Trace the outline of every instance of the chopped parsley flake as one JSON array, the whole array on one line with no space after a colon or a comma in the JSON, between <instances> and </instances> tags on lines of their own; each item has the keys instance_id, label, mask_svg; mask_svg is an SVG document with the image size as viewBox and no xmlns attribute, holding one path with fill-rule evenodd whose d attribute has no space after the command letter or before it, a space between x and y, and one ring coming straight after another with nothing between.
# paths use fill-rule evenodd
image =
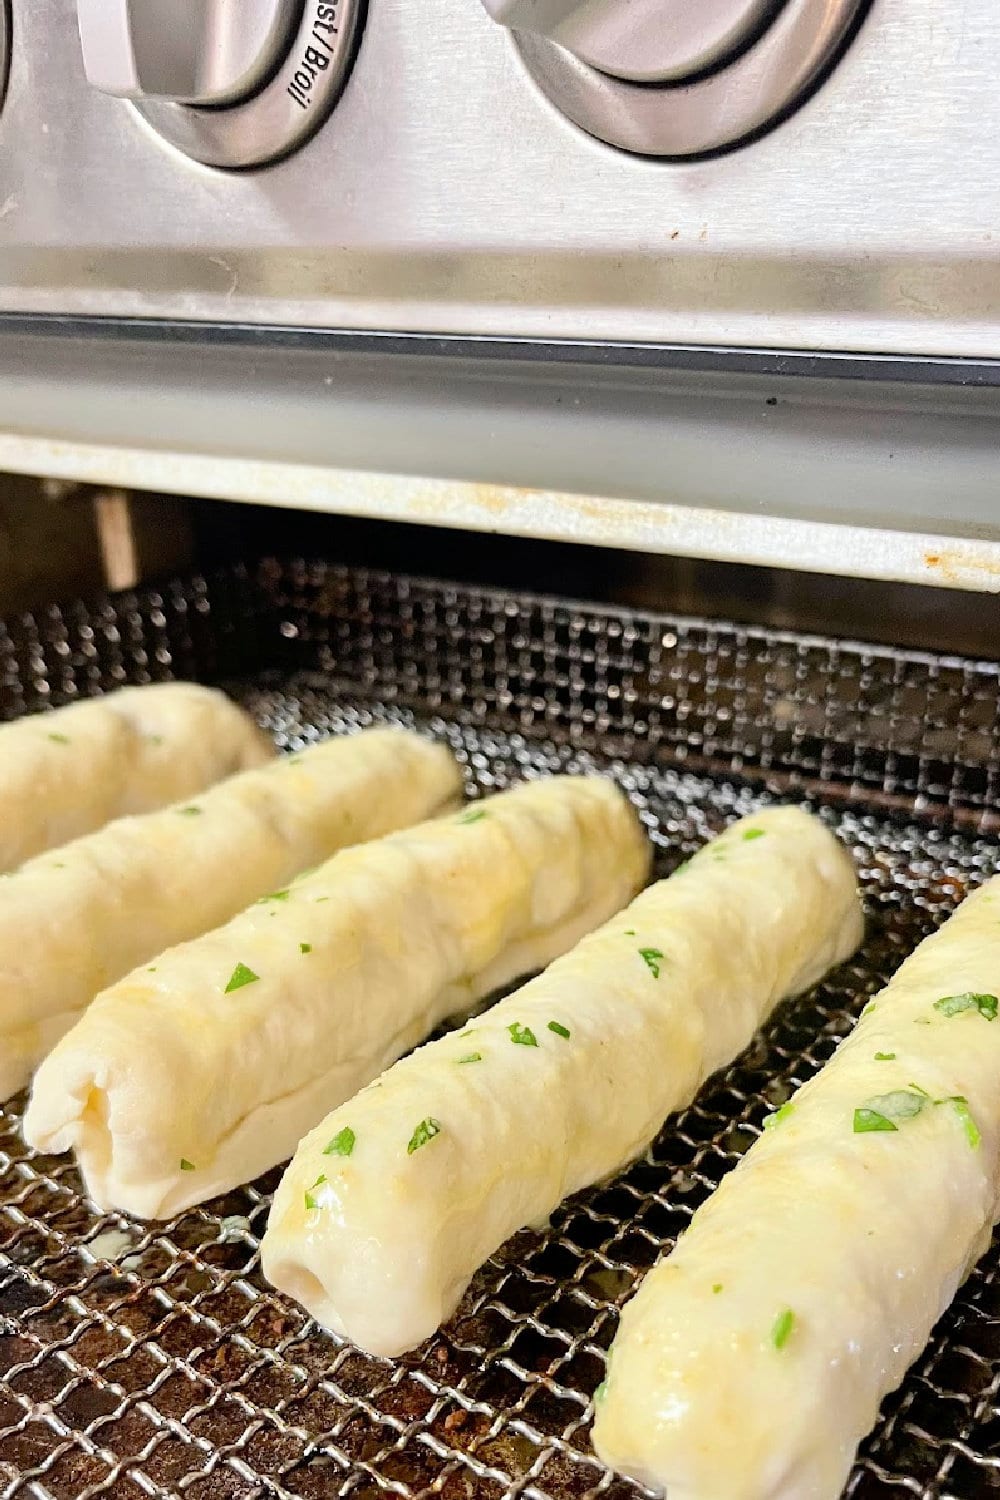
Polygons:
<instances>
[{"instance_id":1,"label":"chopped parsley flake","mask_svg":"<svg viewBox=\"0 0 1000 1500\"><path fill-rule=\"evenodd\" d=\"M855 1109L853 1119L853 1133L894 1132L899 1128L889 1119L876 1111L864 1107Z\"/></svg>"},{"instance_id":2,"label":"chopped parsley flake","mask_svg":"<svg viewBox=\"0 0 1000 1500\"><path fill-rule=\"evenodd\" d=\"M766 1117L763 1122L763 1129L768 1130L776 1128L794 1113L795 1107L794 1102L790 1101L782 1105L777 1110Z\"/></svg>"},{"instance_id":3,"label":"chopped parsley flake","mask_svg":"<svg viewBox=\"0 0 1000 1500\"><path fill-rule=\"evenodd\" d=\"M514 1022L507 1027L513 1043L531 1047L537 1047L537 1040L532 1030L518 1022Z\"/></svg>"},{"instance_id":4,"label":"chopped parsley flake","mask_svg":"<svg viewBox=\"0 0 1000 1500\"><path fill-rule=\"evenodd\" d=\"M157 973L157 966L151 966L147 968L147 972L152 973Z\"/></svg>"},{"instance_id":5,"label":"chopped parsley flake","mask_svg":"<svg viewBox=\"0 0 1000 1500\"><path fill-rule=\"evenodd\" d=\"M331 898L327 895L326 895L315 898L314 904L320 904L324 902L328 902Z\"/></svg>"},{"instance_id":6,"label":"chopped parsley flake","mask_svg":"<svg viewBox=\"0 0 1000 1500\"><path fill-rule=\"evenodd\" d=\"M897 1055L895 1052L887 1052L877 1051L874 1055L874 1060L879 1061L886 1061L895 1060Z\"/></svg>"},{"instance_id":7,"label":"chopped parsley flake","mask_svg":"<svg viewBox=\"0 0 1000 1500\"><path fill-rule=\"evenodd\" d=\"M600 1403L605 1399L607 1388L607 1380L603 1380L597 1387L594 1394L594 1399L595 1405Z\"/></svg>"},{"instance_id":8,"label":"chopped parsley flake","mask_svg":"<svg viewBox=\"0 0 1000 1500\"><path fill-rule=\"evenodd\" d=\"M477 822L489 816L486 810L481 808L473 808L459 815L457 821L461 824L469 824Z\"/></svg>"},{"instance_id":9,"label":"chopped parsley flake","mask_svg":"<svg viewBox=\"0 0 1000 1500\"><path fill-rule=\"evenodd\" d=\"M643 961L657 980L660 976L660 962L666 957L661 950L650 948L639 948L639 954Z\"/></svg>"},{"instance_id":10,"label":"chopped parsley flake","mask_svg":"<svg viewBox=\"0 0 1000 1500\"><path fill-rule=\"evenodd\" d=\"M177 809L178 815L191 816L201 815L202 811L201 807L191 804Z\"/></svg>"},{"instance_id":11,"label":"chopped parsley flake","mask_svg":"<svg viewBox=\"0 0 1000 1500\"><path fill-rule=\"evenodd\" d=\"M771 1341L776 1350L780 1350L785 1346L795 1326L796 1319L793 1310L786 1307L776 1318L771 1330Z\"/></svg>"},{"instance_id":12,"label":"chopped parsley flake","mask_svg":"<svg viewBox=\"0 0 1000 1500\"><path fill-rule=\"evenodd\" d=\"M479 1052L472 1052L457 1059L457 1064L469 1064L482 1061L482 1054Z\"/></svg>"},{"instance_id":13,"label":"chopped parsley flake","mask_svg":"<svg viewBox=\"0 0 1000 1500\"><path fill-rule=\"evenodd\" d=\"M860 1018L863 1018L875 1009L875 1004L874 1000L869 1000L860 1013Z\"/></svg>"},{"instance_id":14,"label":"chopped parsley flake","mask_svg":"<svg viewBox=\"0 0 1000 1500\"><path fill-rule=\"evenodd\" d=\"M312 945L307 942L300 942L299 947L300 953L305 954L311 953L312 949Z\"/></svg>"},{"instance_id":15,"label":"chopped parsley flake","mask_svg":"<svg viewBox=\"0 0 1000 1500\"><path fill-rule=\"evenodd\" d=\"M352 1154L356 1141L355 1131L346 1125L328 1142L323 1151L324 1155L336 1155L344 1157L348 1157Z\"/></svg>"},{"instance_id":16,"label":"chopped parsley flake","mask_svg":"<svg viewBox=\"0 0 1000 1500\"><path fill-rule=\"evenodd\" d=\"M315 1189L326 1183L327 1179L325 1174L320 1174L310 1188L305 1191L304 1196L305 1209L310 1210L317 1209L319 1205L315 1195Z\"/></svg>"},{"instance_id":17,"label":"chopped parsley flake","mask_svg":"<svg viewBox=\"0 0 1000 1500\"><path fill-rule=\"evenodd\" d=\"M631 936L636 936L636 929L627 929L624 931L624 935Z\"/></svg>"},{"instance_id":18,"label":"chopped parsley flake","mask_svg":"<svg viewBox=\"0 0 1000 1500\"><path fill-rule=\"evenodd\" d=\"M195 1165L185 1158L180 1158L180 1171L192 1171L196 1170Z\"/></svg>"},{"instance_id":19,"label":"chopped parsley flake","mask_svg":"<svg viewBox=\"0 0 1000 1500\"><path fill-rule=\"evenodd\" d=\"M926 1092L915 1087L893 1091L887 1094L873 1097L854 1111L853 1133L890 1132L898 1130L897 1121L904 1121L915 1117L924 1108L927 1097Z\"/></svg>"},{"instance_id":20,"label":"chopped parsley flake","mask_svg":"<svg viewBox=\"0 0 1000 1500\"><path fill-rule=\"evenodd\" d=\"M548 1030L564 1039L569 1039L571 1034L569 1028L557 1021L548 1021Z\"/></svg>"},{"instance_id":21,"label":"chopped parsley flake","mask_svg":"<svg viewBox=\"0 0 1000 1500\"><path fill-rule=\"evenodd\" d=\"M962 1096L953 1096L934 1102L938 1104L950 1104L962 1127L970 1148L976 1150L981 1144L981 1134L969 1108L967 1099Z\"/></svg>"},{"instance_id":22,"label":"chopped parsley flake","mask_svg":"<svg viewBox=\"0 0 1000 1500\"><path fill-rule=\"evenodd\" d=\"M950 1018L967 1011L977 1011L981 1017L989 1021L996 1021L1000 1007L1000 1001L996 995L967 992L960 994L944 997L934 1002L933 1008Z\"/></svg>"},{"instance_id":23,"label":"chopped parsley flake","mask_svg":"<svg viewBox=\"0 0 1000 1500\"><path fill-rule=\"evenodd\" d=\"M290 895L290 891L287 889L270 893L259 898L257 904L263 904L271 902L287 901Z\"/></svg>"},{"instance_id":24,"label":"chopped parsley flake","mask_svg":"<svg viewBox=\"0 0 1000 1500\"><path fill-rule=\"evenodd\" d=\"M715 1283L712 1287L712 1292L715 1296L719 1294L723 1291L723 1283Z\"/></svg>"},{"instance_id":25,"label":"chopped parsley flake","mask_svg":"<svg viewBox=\"0 0 1000 1500\"><path fill-rule=\"evenodd\" d=\"M742 841L750 841L765 836L766 830L752 827L745 830L742 835Z\"/></svg>"},{"instance_id":26,"label":"chopped parsley flake","mask_svg":"<svg viewBox=\"0 0 1000 1500\"><path fill-rule=\"evenodd\" d=\"M60 732L49 732L47 738L53 742L62 745L69 745L71 742L68 736Z\"/></svg>"},{"instance_id":27,"label":"chopped parsley flake","mask_svg":"<svg viewBox=\"0 0 1000 1500\"><path fill-rule=\"evenodd\" d=\"M441 1132L441 1124L432 1117L426 1117L415 1128L407 1146L407 1154L411 1155L430 1141Z\"/></svg>"},{"instance_id":28,"label":"chopped parsley flake","mask_svg":"<svg viewBox=\"0 0 1000 1500\"><path fill-rule=\"evenodd\" d=\"M228 994L254 982L258 981L260 976L241 961L235 967L223 993Z\"/></svg>"}]
</instances>

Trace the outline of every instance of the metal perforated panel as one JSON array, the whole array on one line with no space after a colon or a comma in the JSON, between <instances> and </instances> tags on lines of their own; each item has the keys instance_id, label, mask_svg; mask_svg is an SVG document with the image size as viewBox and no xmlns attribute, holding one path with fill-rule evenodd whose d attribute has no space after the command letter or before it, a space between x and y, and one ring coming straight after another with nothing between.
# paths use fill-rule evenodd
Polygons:
<instances>
[{"instance_id":1,"label":"metal perforated panel","mask_svg":"<svg viewBox=\"0 0 1000 1500\"><path fill-rule=\"evenodd\" d=\"M277 1173L162 1225L94 1213L67 1158L31 1155L19 1140L20 1099L0 1114L0 1494L12 1497L371 1497L630 1497L642 1492L606 1472L589 1449L590 1404L621 1303L760 1129L763 1116L826 1060L864 1003L906 953L997 865L993 826L998 667L713 624L615 612L324 568L272 564L252 579L239 575L16 622L0 633L0 703L8 712L149 675L223 675L284 746L387 718L424 724L451 743L468 769L471 790L491 791L524 776L597 765L617 778L642 811L663 874L730 819L778 797L802 797L837 829L859 859L869 919L865 948L827 983L781 1012L737 1065L711 1079L693 1107L671 1121L647 1156L613 1182L563 1204L547 1233L518 1234L478 1274L454 1319L426 1346L400 1361L373 1360L317 1330L294 1304L272 1293L261 1278L257 1249ZM864 1449L848 1490L854 1496L978 1497L1000 1492L1000 1283L993 1251L966 1284Z\"/></svg>"}]
</instances>

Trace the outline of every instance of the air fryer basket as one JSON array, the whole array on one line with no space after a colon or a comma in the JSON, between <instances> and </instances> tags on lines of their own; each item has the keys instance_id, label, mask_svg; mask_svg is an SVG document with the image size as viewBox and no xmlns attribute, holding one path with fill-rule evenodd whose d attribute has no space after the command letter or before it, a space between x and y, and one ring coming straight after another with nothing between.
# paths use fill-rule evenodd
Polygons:
<instances>
[{"instance_id":1,"label":"air fryer basket","mask_svg":"<svg viewBox=\"0 0 1000 1500\"><path fill-rule=\"evenodd\" d=\"M588 1438L592 1398L622 1302L761 1128L762 1117L827 1059L865 1002L901 960L996 864L1000 670L997 664L341 569L322 563L268 564L0 624L0 714L5 717L126 682L185 675L225 683L287 747L377 721L425 724L454 746L477 793L557 769L600 768L617 778L642 812L664 874L730 819L777 798L803 800L834 826L859 859L869 919L863 951L811 994L785 1008L737 1064L712 1079L691 1108L670 1121L649 1153L612 1183L565 1203L547 1233L522 1232L482 1268L455 1318L426 1346L397 1362L372 1359L324 1334L262 1281L257 1249L277 1173L162 1225L94 1211L69 1160L27 1152L19 1135L23 1098L0 1110L0 1495L12 1497L375 1497L628 1497L643 1493L596 1462ZM1000 1491L1000 1285L993 1250L966 1283L863 1450L847 1491L855 1497L981 1497Z\"/></svg>"}]
</instances>

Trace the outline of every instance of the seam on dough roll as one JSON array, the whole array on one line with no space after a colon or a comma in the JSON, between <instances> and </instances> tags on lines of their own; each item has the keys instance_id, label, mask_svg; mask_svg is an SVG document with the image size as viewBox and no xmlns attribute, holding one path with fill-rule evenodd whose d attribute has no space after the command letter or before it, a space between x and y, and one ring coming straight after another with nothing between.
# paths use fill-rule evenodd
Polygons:
<instances>
[{"instance_id":1,"label":"seam on dough roll","mask_svg":"<svg viewBox=\"0 0 1000 1500\"><path fill-rule=\"evenodd\" d=\"M31 857L97 829L114 818L149 811L197 793L225 776L257 766L274 757L274 746L249 715L218 690L184 681L124 689L49 712L29 715L0 728L0 872L11 870Z\"/></svg>"},{"instance_id":2,"label":"seam on dough roll","mask_svg":"<svg viewBox=\"0 0 1000 1500\"><path fill-rule=\"evenodd\" d=\"M100 995L39 1069L25 1125L30 1142L49 1150L75 1148L91 1194L100 1205L162 1217L251 1178L289 1155L306 1130L451 1014L466 1013L493 988L551 960L629 899L648 876L650 849L633 808L613 783L599 778L554 777L519 788L446 818L343 852L296 883L282 901L254 905L224 926L158 956L155 975L138 970Z\"/></svg>"},{"instance_id":3,"label":"seam on dough roll","mask_svg":"<svg viewBox=\"0 0 1000 1500\"><path fill-rule=\"evenodd\" d=\"M25 1085L37 1065L99 991L166 948L212 928L339 849L423 819L459 796L463 778L449 750L400 729L379 729L333 739L229 779L188 802L154 813L120 820L26 864L0 881L0 1099Z\"/></svg>"},{"instance_id":4,"label":"seam on dough roll","mask_svg":"<svg viewBox=\"0 0 1000 1500\"><path fill-rule=\"evenodd\" d=\"M614 1172L645 1149L667 1114L687 1104L707 1076L742 1050L776 1002L806 987L857 947L862 925L855 875L849 855L818 820L795 808L780 808L748 818L711 843L676 875L653 886L541 975L455 1034L423 1047L328 1117L302 1141L276 1195L262 1247L263 1271L274 1284L299 1299L320 1322L377 1355L398 1355L430 1336L454 1310L476 1268L519 1228L546 1220L564 1197ZM424 1150L408 1152L411 1133L424 1118L439 1126ZM338 1139L351 1140L349 1158L328 1149Z\"/></svg>"},{"instance_id":5,"label":"seam on dough roll","mask_svg":"<svg viewBox=\"0 0 1000 1500\"><path fill-rule=\"evenodd\" d=\"M847 1480L858 1443L875 1423L882 1398L898 1385L970 1267L985 1249L998 1212L1000 1133L1000 880L993 879L908 957L819 1074L799 1090L694 1218L673 1252L651 1272L623 1314L595 1424L594 1445L605 1461L680 1500L836 1500Z\"/></svg>"}]
</instances>

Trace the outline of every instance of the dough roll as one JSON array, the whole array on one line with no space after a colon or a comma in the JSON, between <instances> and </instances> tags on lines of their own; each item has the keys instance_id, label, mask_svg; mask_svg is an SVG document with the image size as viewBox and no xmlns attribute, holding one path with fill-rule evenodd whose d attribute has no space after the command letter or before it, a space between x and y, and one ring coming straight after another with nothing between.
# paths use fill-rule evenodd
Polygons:
<instances>
[{"instance_id":1,"label":"dough roll","mask_svg":"<svg viewBox=\"0 0 1000 1500\"><path fill-rule=\"evenodd\" d=\"M0 727L0 872L10 870L38 853L92 831L116 817L149 811L195 794L227 775L262 764L276 754L272 743L247 714L221 692L192 683L173 682L121 690L49 712L30 715Z\"/></svg>"},{"instance_id":2,"label":"dough roll","mask_svg":"<svg viewBox=\"0 0 1000 1500\"><path fill-rule=\"evenodd\" d=\"M998 1209L1000 1126L1000 880L993 879L908 957L822 1071L779 1110L742 1162L698 1212L673 1253L652 1271L623 1314L593 1432L595 1447L604 1460L679 1500L836 1500L847 1480L858 1443L875 1423L882 1398L898 1385L970 1268L987 1246Z\"/></svg>"},{"instance_id":3,"label":"dough roll","mask_svg":"<svg viewBox=\"0 0 1000 1500\"><path fill-rule=\"evenodd\" d=\"M100 995L41 1066L25 1124L29 1141L49 1151L75 1147L91 1194L99 1204L154 1217L167 1215L251 1178L290 1155L303 1133L451 1014L465 1013L492 990L555 957L628 900L648 874L649 847L632 807L613 783L597 778L555 777L522 787L451 816L339 854L292 886L286 900L254 905L224 926L158 957L154 972L139 970Z\"/></svg>"},{"instance_id":4,"label":"dough roll","mask_svg":"<svg viewBox=\"0 0 1000 1500\"><path fill-rule=\"evenodd\" d=\"M643 1151L670 1112L688 1104L705 1078L744 1048L776 1002L807 987L857 946L862 926L854 871L847 853L817 819L794 808L779 808L746 819L712 842L678 873L643 892L628 908L462 1032L432 1043L395 1065L378 1083L334 1112L302 1141L276 1195L263 1245L263 1269L273 1283L299 1300L323 1324L379 1355L397 1355L428 1337L452 1313L476 1268L514 1231L546 1219L564 1197L612 1173ZM411 1151L414 1130L429 1118L437 1128L426 1145Z\"/></svg>"},{"instance_id":5,"label":"dough roll","mask_svg":"<svg viewBox=\"0 0 1000 1500\"><path fill-rule=\"evenodd\" d=\"M29 862L0 881L0 1099L23 1087L41 1060L101 990L172 945L216 927L265 893L278 891L296 874L342 848L427 817L461 792L461 773L447 749L400 730L384 729L334 739L227 780L190 802L117 822Z\"/></svg>"}]
</instances>

